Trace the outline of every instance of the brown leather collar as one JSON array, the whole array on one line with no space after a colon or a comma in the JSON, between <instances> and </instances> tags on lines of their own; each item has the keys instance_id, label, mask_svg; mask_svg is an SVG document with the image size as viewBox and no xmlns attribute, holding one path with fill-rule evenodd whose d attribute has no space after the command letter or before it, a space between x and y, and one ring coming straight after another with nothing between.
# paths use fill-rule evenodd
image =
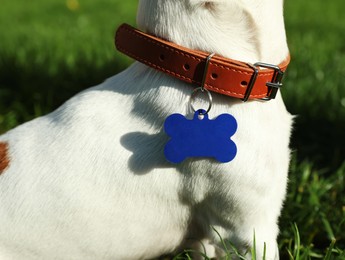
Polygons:
<instances>
[{"instance_id":1,"label":"brown leather collar","mask_svg":"<svg viewBox=\"0 0 345 260\"><path fill-rule=\"evenodd\" d=\"M243 62L225 58L216 55L211 58L210 54L205 52L192 50L164 40L145 33L126 24L122 24L118 29L115 38L115 44L118 50L140 62L160 71L167 73L184 81L196 84L200 86L204 79L204 87L209 90L215 92L233 97L240 98L245 101L249 99L260 99L269 100L275 98L278 89L282 86L281 82L285 71L290 61L290 55L279 66L263 63L257 63L253 65ZM205 65L208 59L208 66Z\"/></svg>"}]
</instances>

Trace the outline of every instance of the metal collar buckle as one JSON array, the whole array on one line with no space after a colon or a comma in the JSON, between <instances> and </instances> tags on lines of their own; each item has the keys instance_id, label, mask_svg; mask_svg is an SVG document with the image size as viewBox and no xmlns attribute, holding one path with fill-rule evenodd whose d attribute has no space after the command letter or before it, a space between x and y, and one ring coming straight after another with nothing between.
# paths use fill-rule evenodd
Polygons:
<instances>
[{"instance_id":1,"label":"metal collar buckle","mask_svg":"<svg viewBox=\"0 0 345 260\"><path fill-rule=\"evenodd\" d=\"M248 64L254 71L254 72L248 85L248 87L245 95L243 99L243 103L244 102L248 101L256 81L257 77L259 73L259 68L261 67L269 69L273 69L275 72L273 76L272 81L266 83L266 86L270 88L269 95L268 93L267 97L261 99L261 100L266 101L268 101L275 98L277 93L279 89L283 86L282 81L284 74L284 73L279 66L266 63L258 62L253 65L252 64Z\"/></svg>"}]
</instances>

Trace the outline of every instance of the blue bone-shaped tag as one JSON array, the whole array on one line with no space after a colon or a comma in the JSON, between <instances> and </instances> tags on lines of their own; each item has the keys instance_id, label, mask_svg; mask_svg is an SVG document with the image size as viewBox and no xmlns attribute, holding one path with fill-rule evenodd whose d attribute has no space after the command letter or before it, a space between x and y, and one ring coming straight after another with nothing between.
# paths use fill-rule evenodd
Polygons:
<instances>
[{"instance_id":1,"label":"blue bone-shaped tag","mask_svg":"<svg viewBox=\"0 0 345 260\"><path fill-rule=\"evenodd\" d=\"M236 144L229 138L234 135L237 129L237 121L231 114L222 114L213 120L208 120L208 114L203 110L196 111L192 120L188 120L182 114L171 114L166 120L164 126L165 131L171 138L166 145L164 152L167 160L173 163L179 163L188 157L214 158L221 163L229 162L235 158L237 151Z\"/></svg>"}]
</instances>

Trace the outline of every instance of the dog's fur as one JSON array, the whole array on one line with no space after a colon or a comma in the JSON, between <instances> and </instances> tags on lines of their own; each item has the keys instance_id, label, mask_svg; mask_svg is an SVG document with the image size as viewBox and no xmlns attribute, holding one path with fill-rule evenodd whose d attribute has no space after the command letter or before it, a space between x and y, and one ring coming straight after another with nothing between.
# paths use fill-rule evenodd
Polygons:
<instances>
[{"instance_id":1,"label":"dog's fur","mask_svg":"<svg viewBox=\"0 0 345 260\"><path fill-rule=\"evenodd\" d=\"M1 156L0 195L0 260L58 259L148 259L180 249L189 244L204 243L208 254L215 257L222 253L217 248L221 241L212 226L219 232L223 239L228 239L241 250L245 251L252 246L255 233L257 255L262 257L265 244L267 259L278 259L276 239L278 232L277 222L285 195L289 160L289 141L292 116L287 112L280 95L270 102L253 101L244 103L240 100L213 94L214 106L210 113L210 119L225 112L234 115L238 122L238 130L233 138L238 148L238 154L234 161L224 164L209 160L199 160L191 159L177 165L166 162L163 155L163 148L168 138L162 131L163 122L167 116L173 113L188 114L188 103L193 87L136 62L125 71L107 80L102 84L78 94L54 112L17 127L0 137ZM144 30L187 47L217 53L223 56L252 63L259 61L278 64L288 55L283 18L283 0L215 0L211 1L195 0L141 0L138 12L138 26Z\"/></svg>"}]
</instances>

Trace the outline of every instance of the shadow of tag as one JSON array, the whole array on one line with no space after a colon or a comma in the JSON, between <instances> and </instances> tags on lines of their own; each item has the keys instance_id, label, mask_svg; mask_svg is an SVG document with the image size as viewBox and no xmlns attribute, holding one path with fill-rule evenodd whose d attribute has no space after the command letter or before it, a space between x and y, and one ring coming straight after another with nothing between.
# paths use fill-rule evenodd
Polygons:
<instances>
[{"instance_id":1,"label":"shadow of tag","mask_svg":"<svg viewBox=\"0 0 345 260\"><path fill-rule=\"evenodd\" d=\"M146 174L150 172L155 169L160 169L173 167L165 159L163 152L164 148L164 144L168 141L168 138L163 132L151 135L143 132L132 132L125 135L121 137L121 143L123 147L132 152L132 154L128 161L128 166L135 174L142 175Z\"/></svg>"},{"instance_id":2,"label":"shadow of tag","mask_svg":"<svg viewBox=\"0 0 345 260\"><path fill-rule=\"evenodd\" d=\"M237 148L235 143L231 139L237 129L237 121L231 114L221 114L216 119L210 120L206 111L202 110L196 111L192 120L188 120L182 114L174 114L169 116L164 123L164 128L167 135L172 138L167 143L164 150L164 153L167 160L173 163L179 163L186 159L191 157L206 158L213 158L220 162L224 163L232 161L235 157L237 153Z\"/></svg>"}]
</instances>

